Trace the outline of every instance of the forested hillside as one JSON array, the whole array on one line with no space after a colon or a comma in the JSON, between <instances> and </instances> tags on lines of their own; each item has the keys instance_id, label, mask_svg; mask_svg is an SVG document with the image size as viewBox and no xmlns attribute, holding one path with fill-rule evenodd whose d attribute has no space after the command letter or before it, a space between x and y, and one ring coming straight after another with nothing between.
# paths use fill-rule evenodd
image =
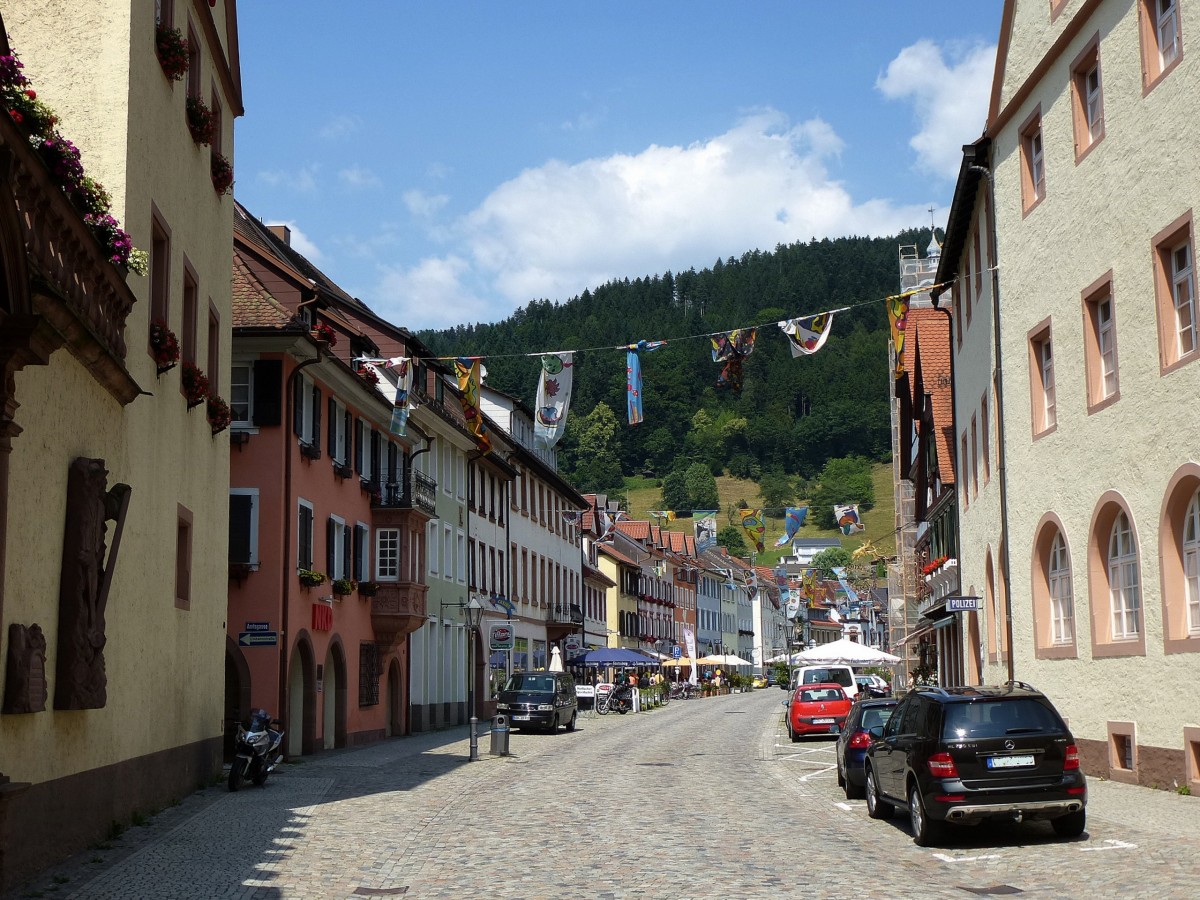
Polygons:
<instances>
[{"instance_id":1,"label":"forested hillside","mask_svg":"<svg viewBox=\"0 0 1200 900\"><path fill-rule=\"evenodd\" d=\"M614 281L564 302L534 301L499 323L467 325L419 335L437 354L484 356L488 383L534 406L539 360L515 355L540 351L609 348L639 341L669 341L663 348L642 355L645 421L631 428L626 422L626 360L624 350L594 349L576 354L572 405L560 456L560 469L583 490L620 490L623 475L644 474L659 478L696 462L705 462L716 475L723 471L757 480L769 473L814 477L827 459L855 455L881 461L889 452L887 353L888 326L882 297L898 292L898 246L928 243L928 232L911 231L890 237L814 240L718 261L709 269ZM715 385L721 366L713 362L707 334L760 324L755 352L746 360L744 388L740 396ZM835 315L830 339L818 354L793 360L777 320L853 305L854 309Z\"/></svg>"}]
</instances>

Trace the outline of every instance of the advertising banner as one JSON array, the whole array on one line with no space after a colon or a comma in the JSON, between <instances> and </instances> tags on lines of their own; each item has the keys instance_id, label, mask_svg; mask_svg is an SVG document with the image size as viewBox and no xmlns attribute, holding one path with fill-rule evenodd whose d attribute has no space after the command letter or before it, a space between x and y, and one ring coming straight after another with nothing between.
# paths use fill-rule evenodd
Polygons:
<instances>
[{"instance_id":1,"label":"advertising banner","mask_svg":"<svg viewBox=\"0 0 1200 900\"><path fill-rule=\"evenodd\" d=\"M489 632L490 650L495 651L514 650L515 634L512 625L506 622L494 622L489 624Z\"/></svg>"}]
</instances>

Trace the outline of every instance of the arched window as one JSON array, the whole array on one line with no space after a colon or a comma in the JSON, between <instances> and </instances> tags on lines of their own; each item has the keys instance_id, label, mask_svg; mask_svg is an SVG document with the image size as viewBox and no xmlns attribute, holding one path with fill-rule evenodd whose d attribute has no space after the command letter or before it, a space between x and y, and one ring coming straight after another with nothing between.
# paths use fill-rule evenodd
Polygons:
<instances>
[{"instance_id":1,"label":"arched window","mask_svg":"<svg viewBox=\"0 0 1200 900\"><path fill-rule=\"evenodd\" d=\"M1185 514L1182 544L1182 551L1187 611L1188 635L1200 635L1200 490L1193 494Z\"/></svg>"},{"instance_id":2,"label":"arched window","mask_svg":"<svg viewBox=\"0 0 1200 900\"><path fill-rule=\"evenodd\" d=\"M1073 596L1070 563L1065 542L1061 533L1057 533L1049 553L1047 577L1049 586L1051 628L1052 642L1056 645L1065 645L1074 641Z\"/></svg>"},{"instance_id":3,"label":"arched window","mask_svg":"<svg viewBox=\"0 0 1200 900\"><path fill-rule=\"evenodd\" d=\"M1108 574L1112 621L1112 636L1114 640L1136 639L1141 634L1141 611L1140 588L1136 548L1128 517L1123 510L1117 513L1109 536L1108 555Z\"/></svg>"}]
</instances>

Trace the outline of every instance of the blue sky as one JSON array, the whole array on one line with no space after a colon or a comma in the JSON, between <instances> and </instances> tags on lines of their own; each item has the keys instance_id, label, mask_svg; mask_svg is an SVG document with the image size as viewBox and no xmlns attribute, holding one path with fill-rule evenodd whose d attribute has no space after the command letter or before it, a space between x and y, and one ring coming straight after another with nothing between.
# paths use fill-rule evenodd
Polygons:
<instances>
[{"instance_id":1,"label":"blue sky","mask_svg":"<svg viewBox=\"0 0 1200 900\"><path fill-rule=\"evenodd\" d=\"M253 0L238 5L245 117L236 123L235 196L263 222L290 224L295 245L336 282L393 322L412 329L499 320L533 299L565 300L610 279L706 268L717 259L816 237L892 234L905 227L945 222L962 148L983 130L1003 0L887 0L716 2L651 0L480 2Z\"/></svg>"}]
</instances>

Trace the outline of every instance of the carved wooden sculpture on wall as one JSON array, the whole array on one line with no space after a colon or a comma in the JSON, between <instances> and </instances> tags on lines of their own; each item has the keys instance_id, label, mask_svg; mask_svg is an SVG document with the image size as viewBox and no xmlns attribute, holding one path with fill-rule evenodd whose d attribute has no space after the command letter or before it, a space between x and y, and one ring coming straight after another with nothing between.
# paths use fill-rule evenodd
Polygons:
<instances>
[{"instance_id":1,"label":"carved wooden sculpture on wall","mask_svg":"<svg viewBox=\"0 0 1200 900\"><path fill-rule=\"evenodd\" d=\"M81 709L100 708L106 705L106 679L103 651L106 640L104 614L131 490L129 485L117 484L107 491L107 471L102 459L78 458L71 463L68 479L66 520L60 586L58 639L54 709ZM111 550L105 555L106 522L115 521Z\"/></svg>"},{"instance_id":2,"label":"carved wooden sculpture on wall","mask_svg":"<svg viewBox=\"0 0 1200 900\"><path fill-rule=\"evenodd\" d=\"M8 654L3 706L1 711L6 714L28 713L44 711L47 695L45 670L46 652L46 640L40 626L34 624L28 627L13 622L9 627Z\"/></svg>"}]
</instances>

